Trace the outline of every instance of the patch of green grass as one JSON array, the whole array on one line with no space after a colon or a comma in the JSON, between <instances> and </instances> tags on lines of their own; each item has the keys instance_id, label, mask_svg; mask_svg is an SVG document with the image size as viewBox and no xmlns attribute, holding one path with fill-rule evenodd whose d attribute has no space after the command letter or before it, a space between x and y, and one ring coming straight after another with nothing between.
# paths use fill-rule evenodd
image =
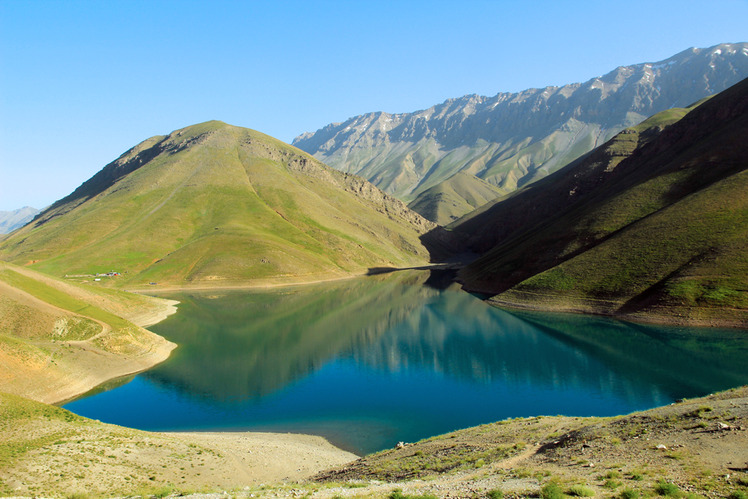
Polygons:
<instances>
[{"instance_id":1,"label":"patch of green grass","mask_svg":"<svg viewBox=\"0 0 748 499\"><path fill-rule=\"evenodd\" d=\"M619 497L622 499L637 499L640 497L641 493L640 491L636 489L626 488L620 492Z\"/></svg>"},{"instance_id":2,"label":"patch of green grass","mask_svg":"<svg viewBox=\"0 0 748 499\"><path fill-rule=\"evenodd\" d=\"M550 481L540 489L540 499L563 499L564 497L563 491L558 483L554 481Z\"/></svg>"},{"instance_id":3,"label":"patch of green grass","mask_svg":"<svg viewBox=\"0 0 748 499\"><path fill-rule=\"evenodd\" d=\"M95 496L85 492L76 492L70 494L66 496L65 495L66 499L90 499Z\"/></svg>"},{"instance_id":4,"label":"patch of green grass","mask_svg":"<svg viewBox=\"0 0 748 499\"><path fill-rule=\"evenodd\" d=\"M559 267L557 267L539 274L527 280L522 283L523 287L530 289L548 289L556 291L567 291L575 289L576 278Z\"/></svg>"},{"instance_id":5,"label":"patch of green grass","mask_svg":"<svg viewBox=\"0 0 748 499\"><path fill-rule=\"evenodd\" d=\"M421 477L435 473L445 473L456 469L479 468L487 464L510 456L519 451L513 446L495 446L485 449L478 449L471 445L457 444L442 452L435 454L419 452L390 459L386 459L379 462L377 475L390 478L397 477L409 477L416 476Z\"/></svg>"},{"instance_id":6,"label":"patch of green grass","mask_svg":"<svg viewBox=\"0 0 748 499\"><path fill-rule=\"evenodd\" d=\"M672 483L663 481L659 481L655 486L654 489L656 493L662 496L671 497L682 497L683 493L678 486Z\"/></svg>"},{"instance_id":7,"label":"patch of green grass","mask_svg":"<svg viewBox=\"0 0 748 499\"><path fill-rule=\"evenodd\" d=\"M728 499L748 499L748 495L745 491L738 490L731 492L728 497Z\"/></svg>"},{"instance_id":8,"label":"patch of green grass","mask_svg":"<svg viewBox=\"0 0 748 499\"><path fill-rule=\"evenodd\" d=\"M582 497L592 497L595 495L594 491L589 487L582 485L573 485L567 490L567 494L571 496Z\"/></svg>"},{"instance_id":9,"label":"patch of green grass","mask_svg":"<svg viewBox=\"0 0 748 499\"><path fill-rule=\"evenodd\" d=\"M437 499L436 496L430 494L416 495L409 495L403 494L401 489L395 489L389 494L388 498L391 499Z\"/></svg>"},{"instance_id":10,"label":"patch of green grass","mask_svg":"<svg viewBox=\"0 0 748 499\"><path fill-rule=\"evenodd\" d=\"M618 480L612 479L607 479L603 485L603 487L609 489L613 490L621 486L622 482Z\"/></svg>"},{"instance_id":11,"label":"patch of green grass","mask_svg":"<svg viewBox=\"0 0 748 499\"><path fill-rule=\"evenodd\" d=\"M503 499L504 495L503 491L499 489L491 489L493 490L489 490L486 494L487 499Z\"/></svg>"}]
</instances>

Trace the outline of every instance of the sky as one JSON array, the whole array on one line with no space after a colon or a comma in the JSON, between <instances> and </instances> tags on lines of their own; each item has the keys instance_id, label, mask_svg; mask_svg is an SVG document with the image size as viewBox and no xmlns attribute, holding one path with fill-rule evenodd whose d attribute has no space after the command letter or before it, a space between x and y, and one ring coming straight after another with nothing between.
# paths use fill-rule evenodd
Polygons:
<instances>
[{"instance_id":1,"label":"sky","mask_svg":"<svg viewBox=\"0 0 748 499\"><path fill-rule=\"evenodd\" d=\"M690 47L707 47L725 42L748 42L748 0L628 0L624 2L559 0L440 0L170 1L164 0L52 1L0 0L0 212L29 205L40 209L65 196L128 149L147 138L211 119L258 130L290 143L298 134L371 111L412 112L467 94L487 95L585 81L622 65L660 61Z\"/></svg>"}]
</instances>

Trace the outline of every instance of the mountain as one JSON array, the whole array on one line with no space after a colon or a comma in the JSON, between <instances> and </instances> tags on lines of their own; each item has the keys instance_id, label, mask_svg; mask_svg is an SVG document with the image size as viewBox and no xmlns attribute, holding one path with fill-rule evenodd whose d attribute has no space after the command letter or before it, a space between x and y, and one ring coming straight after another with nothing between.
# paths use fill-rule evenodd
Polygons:
<instances>
[{"instance_id":1,"label":"mountain","mask_svg":"<svg viewBox=\"0 0 748 499\"><path fill-rule=\"evenodd\" d=\"M669 316L676 321L709 324L719 322L748 326L748 158L744 153L748 137L748 79L690 109L670 109L618 134L612 140L554 174L527 187L452 224L451 229L472 250L483 255L459 273L467 289L491 294L493 302L533 308L586 311L633 317Z\"/></svg>"},{"instance_id":2,"label":"mountain","mask_svg":"<svg viewBox=\"0 0 748 499\"><path fill-rule=\"evenodd\" d=\"M342 123L333 123L315 132L299 135L292 143L334 168L362 176L387 192L406 200L412 200L420 193L462 170L509 191L543 177L605 142L617 133L656 113L672 107L684 107L727 88L748 76L748 43L726 44L704 49L688 49L663 61L620 67L603 76L581 83L527 90L516 93L500 93L492 97L469 95L449 100L428 109L411 113L393 114L378 112L353 117Z\"/></svg>"},{"instance_id":3,"label":"mountain","mask_svg":"<svg viewBox=\"0 0 748 499\"><path fill-rule=\"evenodd\" d=\"M105 285L191 284L216 285L302 281L341 276L381 266L407 266L428 262L429 254L418 238L435 225L362 179L327 167L304 152L258 132L213 121L180 129L166 136L152 137L121 155L73 192L41 213L33 222L0 243L0 258L32 267L52 275L91 279L95 274L116 273L121 275L96 277Z\"/></svg>"},{"instance_id":4,"label":"mountain","mask_svg":"<svg viewBox=\"0 0 748 499\"><path fill-rule=\"evenodd\" d=\"M107 380L145 369L166 359L175 345L141 327L149 323L145 316L168 315L167 309L177 310L165 300L112 290L89 289L49 277L29 269L0 262L0 392L12 393L44 402L55 403L79 395Z\"/></svg>"},{"instance_id":5,"label":"mountain","mask_svg":"<svg viewBox=\"0 0 748 499\"><path fill-rule=\"evenodd\" d=\"M20 209L12 211L0 211L0 234L4 234L9 233L31 221L35 215L39 213L39 210L27 206Z\"/></svg>"},{"instance_id":6,"label":"mountain","mask_svg":"<svg viewBox=\"0 0 748 499\"><path fill-rule=\"evenodd\" d=\"M473 175L463 172L458 173L421 193L407 206L427 219L442 225L446 225L466 214L504 194L503 190Z\"/></svg>"}]
</instances>

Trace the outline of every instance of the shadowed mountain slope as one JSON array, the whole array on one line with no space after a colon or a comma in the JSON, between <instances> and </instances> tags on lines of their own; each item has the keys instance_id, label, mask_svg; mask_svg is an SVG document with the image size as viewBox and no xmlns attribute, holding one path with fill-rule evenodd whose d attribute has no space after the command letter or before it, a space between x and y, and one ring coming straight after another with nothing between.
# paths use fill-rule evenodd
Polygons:
<instances>
[{"instance_id":1,"label":"shadowed mountain slope","mask_svg":"<svg viewBox=\"0 0 748 499\"><path fill-rule=\"evenodd\" d=\"M48 208L30 224L0 243L0 258L33 267L50 274L87 276L113 271L123 274L113 279L120 285L165 284L225 285L235 283L310 280L346 275L377 266L404 266L428 262L429 255L418 239L435 225L362 179L327 167L305 153L261 133L217 122L207 122L146 140L117 159L69 195Z\"/></svg>"},{"instance_id":2,"label":"shadowed mountain slope","mask_svg":"<svg viewBox=\"0 0 748 499\"><path fill-rule=\"evenodd\" d=\"M713 321L748 325L748 158L744 153L748 137L748 80L743 81L685 114L685 110L671 110L655 116L636 127L626 130L599 148L555 174L453 224L453 231L467 239L469 248L484 255L460 272L467 289L495 295L494 302L541 308L587 311L630 316L671 315L675 321L706 323Z\"/></svg>"},{"instance_id":3,"label":"shadowed mountain slope","mask_svg":"<svg viewBox=\"0 0 748 499\"><path fill-rule=\"evenodd\" d=\"M624 128L635 125L647 117L672 107L684 107L727 88L748 76L748 43L727 43L704 49L688 49L663 61L619 67L607 74L582 83L526 90L516 93L500 93L492 97L471 95L449 100L428 109L411 113L393 114L378 112L353 117L342 123L333 123L313 133L302 134L293 141L295 145L335 168L362 176L386 191L406 200L414 199L418 194L462 170L510 191L543 177L605 142Z\"/></svg>"},{"instance_id":4,"label":"shadowed mountain slope","mask_svg":"<svg viewBox=\"0 0 748 499\"><path fill-rule=\"evenodd\" d=\"M448 179L422 192L408 206L426 218L441 225L446 225L505 193L505 191L474 176L464 172L459 172Z\"/></svg>"}]
</instances>

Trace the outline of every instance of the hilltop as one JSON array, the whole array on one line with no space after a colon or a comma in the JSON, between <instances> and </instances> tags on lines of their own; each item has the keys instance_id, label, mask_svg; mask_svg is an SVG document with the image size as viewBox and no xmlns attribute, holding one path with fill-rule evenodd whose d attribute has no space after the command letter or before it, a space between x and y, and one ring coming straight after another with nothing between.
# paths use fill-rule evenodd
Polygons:
<instances>
[{"instance_id":1,"label":"hilltop","mask_svg":"<svg viewBox=\"0 0 748 499\"><path fill-rule=\"evenodd\" d=\"M512 306L610 314L643 320L654 319L705 325L726 324L745 327L748 323L748 196L748 175L744 144L748 139L748 80L743 81L692 109L674 109L656 115L637 126L623 131L610 141L547 178L526 187L507 198L481 208L449 226L480 258L459 272L466 289L494 295L490 302Z\"/></svg>"},{"instance_id":2,"label":"hilltop","mask_svg":"<svg viewBox=\"0 0 748 499\"><path fill-rule=\"evenodd\" d=\"M257 284L325 279L366 272L370 267L415 265L429 262L429 254L418 238L435 226L399 202L360 178L330 168L303 152L258 132L217 122L207 122L146 140L111 163L69 195L53 204L32 222L0 243L0 258L61 277L66 276L90 281L100 273L101 285L144 287L153 282L161 286Z\"/></svg>"},{"instance_id":3,"label":"hilltop","mask_svg":"<svg viewBox=\"0 0 748 499\"><path fill-rule=\"evenodd\" d=\"M581 83L530 89L515 93L499 93L494 96L469 95L449 100L421 111L396 114L373 112L328 125L316 131L298 136L292 143L335 168L362 176L387 192L408 201L413 200L417 195L460 171L472 174L509 192L544 177L605 142L622 130L637 124L649 116L673 107L686 107L707 96L720 92L748 76L748 43L726 43L707 48L691 48L664 60L619 67L606 74Z\"/></svg>"}]
</instances>

